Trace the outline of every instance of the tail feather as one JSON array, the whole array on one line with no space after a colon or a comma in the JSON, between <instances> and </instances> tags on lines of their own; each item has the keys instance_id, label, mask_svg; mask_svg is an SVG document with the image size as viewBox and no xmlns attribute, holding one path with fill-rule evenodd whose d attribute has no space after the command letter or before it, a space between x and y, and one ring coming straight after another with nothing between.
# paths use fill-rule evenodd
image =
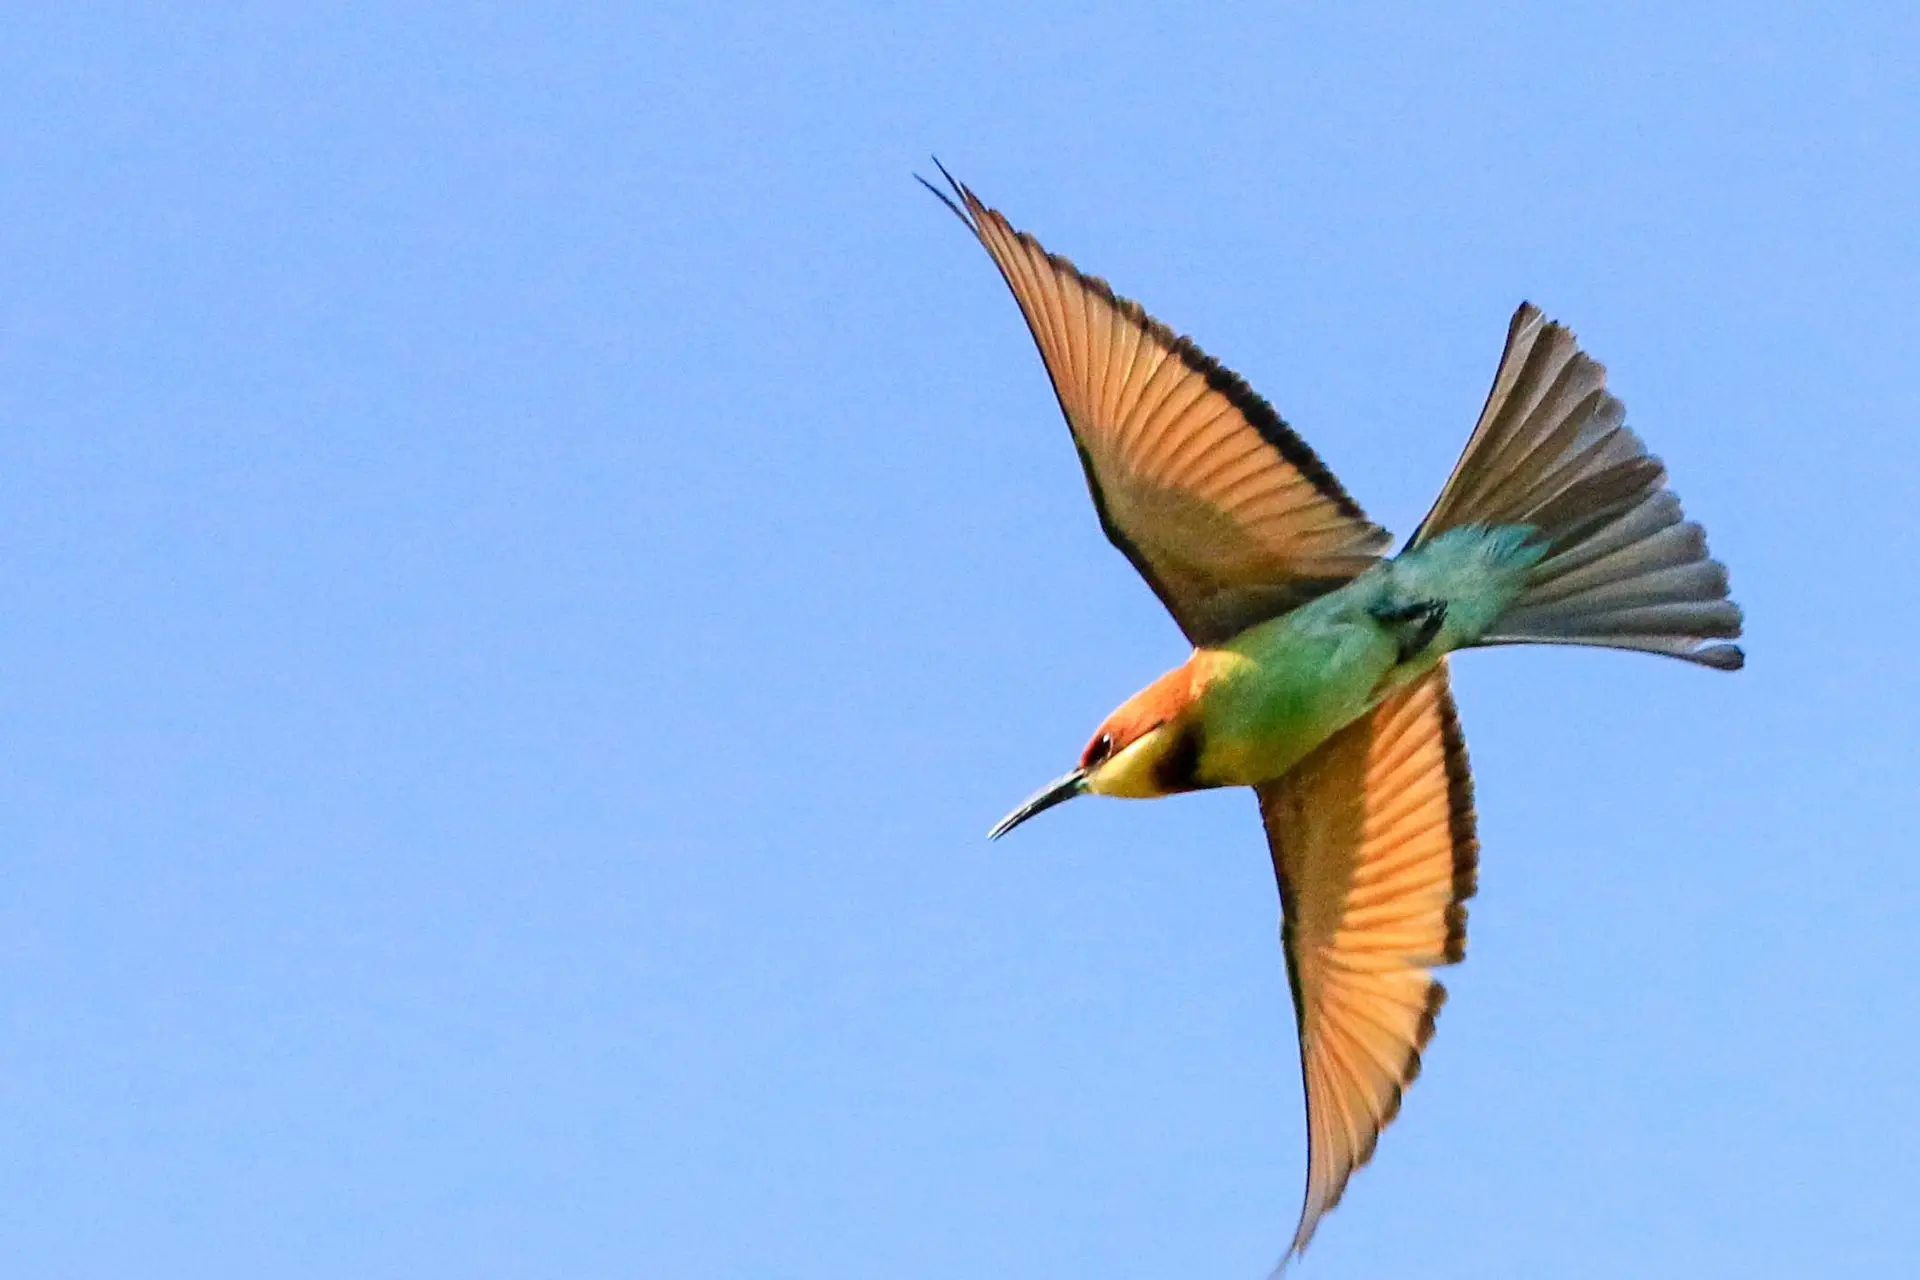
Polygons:
<instances>
[{"instance_id":1,"label":"tail feather","mask_svg":"<svg viewBox=\"0 0 1920 1280\"><path fill-rule=\"evenodd\" d=\"M1605 536L1593 538L1554 557L1553 573L1538 576L1529 584L1529 603L1547 603L1617 579L1700 561L1706 557L1705 532L1697 525L1685 521L1676 495L1663 491L1608 527Z\"/></svg>"},{"instance_id":2,"label":"tail feather","mask_svg":"<svg viewBox=\"0 0 1920 1280\"><path fill-rule=\"evenodd\" d=\"M1531 541L1546 548L1518 596L1477 643L1569 643L1642 650L1722 669L1737 669L1745 660L1737 645L1707 643L1741 635L1741 611L1729 598L1726 570L1708 556L1704 530L1684 518L1678 498L1665 487L1666 469L1625 425L1625 407L1605 389L1605 368L1580 351L1572 334L1524 303L1512 320L1503 359L1479 422L1451 478L1408 545L1417 546L1456 526L1529 526Z\"/></svg>"},{"instance_id":3,"label":"tail feather","mask_svg":"<svg viewBox=\"0 0 1920 1280\"><path fill-rule=\"evenodd\" d=\"M1666 567L1634 571L1632 576L1614 576L1589 588L1568 590L1564 580L1547 584L1539 593L1530 592L1522 605L1508 611L1503 621L1514 626L1526 615L1576 612L1592 615L1644 606L1651 599L1726 605L1724 597L1728 587L1728 576L1723 566L1711 560L1699 559ZM1611 561L1600 564L1602 569L1611 567Z\"/></svg>"},{"instance_id":4,"label":"tail feather","mask_svg":"<svg viewBox=\"0 0 1920 1280\"><path fill-rule=\"evenodd\" d=\"M1695 642L1704 637L1724 637L1739 625L1739 608L1725 600L1683 600L1600 611L1540 611L1516 617L1514 625L1498 632L1501 642L1521 642L1539 640L1601 638L1630 635L1663 636Z\"/></svg>"},{"instance_id":5,"label":"tail feather","mask_svg":"<svg viewBox=\"0 0 1920 1280\"><path fill-rule=\"evenodd\" d=\"M1670 656L1717 670L1736 671L1744 667L1744 654L1738 645L1726 644L1697 647L1697 640L1690 636L1682 639L1666 636L1623 633L1604 636L1541 636L1481 642L1568 645L1636 651Z\"/></svg>"}]
</instances>

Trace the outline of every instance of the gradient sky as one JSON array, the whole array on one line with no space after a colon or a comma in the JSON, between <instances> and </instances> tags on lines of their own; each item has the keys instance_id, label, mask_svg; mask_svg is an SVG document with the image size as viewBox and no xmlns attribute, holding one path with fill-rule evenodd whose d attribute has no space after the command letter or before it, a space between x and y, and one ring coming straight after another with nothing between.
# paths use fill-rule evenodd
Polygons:
<instances>
[{"instance_id":1,"label":"gradient sky","mask_svg":"<svg viewBox=\"0 0 1920 1280\"><path fill-rule=\"evenodd\" d=\"M910 177L931 151L1023 225L1199 340L1276 403L1377 518L1404 533L1437 489L1478 411L1513 305L1529 297L1579 330L1728 565L1748 618L1749 670L1733 678L1638 656L1542 650L1466 654L1455 668L1481 809L1482 887L1425 1076L1298 1272L1310 1277L1889 1277L1920 1257L1917 592L1911 553L1920 510L1920 12L1909 6L1546 4L1440 15L1383 5L669 5L601 8L38 6L0 20L0 1273L24 1277L1260 1278L1292 1231L1305 1164L1296 1057L1268 860L1248 795L1074 804L989 847L988 824L1068 763L1108 708L1183 655L1177 632L1098 531L1039 362L987 258Z\"/></svg>"}]
</instances>

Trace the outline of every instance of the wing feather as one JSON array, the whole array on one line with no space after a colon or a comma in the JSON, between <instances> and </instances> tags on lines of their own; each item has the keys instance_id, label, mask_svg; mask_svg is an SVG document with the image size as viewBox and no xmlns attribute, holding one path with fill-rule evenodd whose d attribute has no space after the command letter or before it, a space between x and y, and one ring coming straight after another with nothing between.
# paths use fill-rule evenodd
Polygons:
<instances>
[{"instance_id":1,"label":"wing feather","mask_svg":"<svg viewBox=\"0 0 1920 1280\"><path fill-rule=\"evenodd\" d=\"M1077 446L1103 529L1140 572L1194 644L1215 643L1350 580L1374 562L1387 541L1310 449L1246 383L1102 282L1047 251L948 175L951 194L927 185L961 218L993 259L1023 312Z\"/></svg>"},{"instance_id":2,"label":"wing feather","mask_svg":"<svg viewBox=\"0 0 1920 1280\"><path fill-rule=\"evenodd\" d=\"M1288 1256L1304 1251L1321 1217L1339 1201L1351 1173L1370 1158L1380 1132L1398 1112L1402 1091L1415 1077L1445 991L1428 969L1460 960L1464 950L1465 901L1474 891L1477 850L1467 759L1443 664L1325 743L1284 778L1257 788L1283 904L1283 940L1299 1026L1308 1120L1309 1168L1302 1213Z\"/></svg>"}]
</instances>

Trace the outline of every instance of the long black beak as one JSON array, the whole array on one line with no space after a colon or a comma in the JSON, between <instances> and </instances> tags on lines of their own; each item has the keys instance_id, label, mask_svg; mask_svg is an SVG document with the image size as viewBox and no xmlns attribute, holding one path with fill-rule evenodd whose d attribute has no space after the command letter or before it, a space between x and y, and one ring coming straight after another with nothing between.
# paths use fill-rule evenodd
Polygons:
<instances>
[{"instance_id":1,"label":"long black beak","mask_svg":"<svg viewBox=\"0 0 1920 1280\"><path fill-rule=\"evenodd\" d=\"M1085 769L1077 769L1047 785L999 822L989 833L989 840L997 840L1022 823L1038 814L1087 791L1087 775Z\"/></svg>"}]
</instances>

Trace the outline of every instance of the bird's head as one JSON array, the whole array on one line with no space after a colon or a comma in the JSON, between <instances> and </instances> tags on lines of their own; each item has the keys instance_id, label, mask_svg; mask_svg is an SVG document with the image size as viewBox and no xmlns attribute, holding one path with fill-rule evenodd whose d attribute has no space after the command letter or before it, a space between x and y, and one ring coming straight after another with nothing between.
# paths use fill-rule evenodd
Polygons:
<instances>
[{"instance_id":1,"label":"bird's head","mask_svg":"<svg viewBox=\"0 0 1920 1280\"><path fill-rule=\"evenodd\" d=\"M1127 700L1104 720L1091 738L1074 770L1044 787L992 829L989 839L997 839L1024 821L1084 792L1131 798L1149 798L1195 789L1201 739L1195 708L1195 674L1190 663L1171 671Z\"/></svg>"}]
</instances>

